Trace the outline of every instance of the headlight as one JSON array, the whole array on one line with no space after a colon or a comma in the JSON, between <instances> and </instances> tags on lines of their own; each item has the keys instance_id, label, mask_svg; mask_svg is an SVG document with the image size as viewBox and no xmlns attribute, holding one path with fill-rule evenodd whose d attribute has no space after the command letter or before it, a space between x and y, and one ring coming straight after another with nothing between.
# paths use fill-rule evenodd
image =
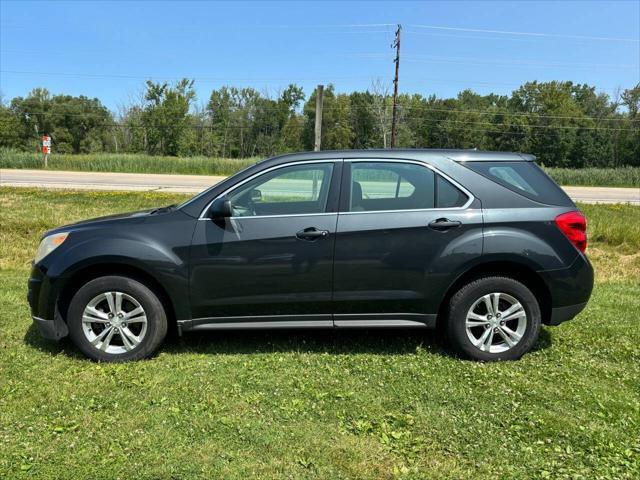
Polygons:
<instances>
[{"instance_id":1,"label":"headlight","mask_svg":"<svg viewBox=\"0 0 640 480\"><path fill-rule=\"evenodd\" d=\"M34 263L38 263L49 254L59 246L65 241L69 234L68 231L64 233L59 233L50 235L42 239L35 256Z\"/></svg>"}]
</instances>

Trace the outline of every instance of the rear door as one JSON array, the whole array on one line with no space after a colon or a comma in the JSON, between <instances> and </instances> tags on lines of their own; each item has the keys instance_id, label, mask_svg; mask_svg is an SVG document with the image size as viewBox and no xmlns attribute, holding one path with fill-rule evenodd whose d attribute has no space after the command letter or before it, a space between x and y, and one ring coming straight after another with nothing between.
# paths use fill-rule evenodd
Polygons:
<instances>
[{"instance_id":1,"label":"rear door","mask_svg":"<svg viewBox=\"0 0 640 480\"><path fill-rule=\"evenodd\" d=\"M335 250L334 279L334 321L337 326L390 321L394 324L416 322L429 323L434 320L443 294L460 267L482 253L482 213L478 203L464 188L423 163L403 160L345 160Z\"/></svg>"}]
</instances>

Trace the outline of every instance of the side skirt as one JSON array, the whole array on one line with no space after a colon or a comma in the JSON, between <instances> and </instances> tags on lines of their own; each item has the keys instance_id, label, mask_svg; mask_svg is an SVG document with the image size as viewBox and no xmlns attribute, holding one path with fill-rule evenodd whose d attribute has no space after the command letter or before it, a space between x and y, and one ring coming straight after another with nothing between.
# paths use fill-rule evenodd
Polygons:
<instances>
[{"instance_id":1,"label":"side skirt","mask_svg":"<svg viewBox=\"0 0 640 480\"><path fill-rule=\"evenodd\" d=\"M178 320L178 331L180 335L184 332L191 331L249 329L270 329L285 328L289 329L310 328L435 328L437 314L395 314L345 314L333 315L292 315L258 316L218 317Z\"/></svg>"},{"instance_id":2,"label":"side skirt","mask_svg":"<svg viewBox=\"0 0 640 480\"><path fill-rule=\"evenodd\" d=\"M335 327L342 328L346 327L379 328L413 327L422 328L435 328L437 315L433 314L392 313L390 314L338 314L334 315L334 323Z\"/></svg>"}]
</instances>

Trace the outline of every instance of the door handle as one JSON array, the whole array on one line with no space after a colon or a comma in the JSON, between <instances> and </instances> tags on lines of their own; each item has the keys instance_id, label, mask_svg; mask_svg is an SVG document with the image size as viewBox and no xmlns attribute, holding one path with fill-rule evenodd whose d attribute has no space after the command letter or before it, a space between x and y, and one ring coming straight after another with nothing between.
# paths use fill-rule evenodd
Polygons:
<instances>
[{"instance_id":1,"label":"door handle","mask_svg":"<svg viewBox=\"0 0 640 480\"><path fill-rule=\"evenodd\" d=\"M325 237L329 235L329 230L320 230L314 227L310 227L296 233L296 237L302 240L311 241L315 240L319 238Z\"/></svg>"},{"instance_id":2,"label":"door handle","mask_svg":"<svg viewBox=\"0 0 640 480\"><path fill-rule=\"evenodd\" d=\"M439 218L429 223L428 226L432 229L439 231L445 231L449 229L456 228L460 226L462 222L455 220L450 220L446 218Z\"/></svg>"}]
</instances>

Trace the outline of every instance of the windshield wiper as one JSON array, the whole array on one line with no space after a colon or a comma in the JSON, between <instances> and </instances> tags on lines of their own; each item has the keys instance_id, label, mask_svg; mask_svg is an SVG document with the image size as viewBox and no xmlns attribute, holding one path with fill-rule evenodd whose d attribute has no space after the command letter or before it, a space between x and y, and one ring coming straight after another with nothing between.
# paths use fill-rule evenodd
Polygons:
<instances>
[{"instance_id":1,"label":"windshield wiper","mask_svg":"<svg viewBox=\"0 0 640 480\"><path fill-rule=\"evenodd\" d=\"M172 204L172 205L157 208L151 211L150 214L165 213L171 211L175 209L177 205L176 204Z\"/></svg>"}]
</instances>

